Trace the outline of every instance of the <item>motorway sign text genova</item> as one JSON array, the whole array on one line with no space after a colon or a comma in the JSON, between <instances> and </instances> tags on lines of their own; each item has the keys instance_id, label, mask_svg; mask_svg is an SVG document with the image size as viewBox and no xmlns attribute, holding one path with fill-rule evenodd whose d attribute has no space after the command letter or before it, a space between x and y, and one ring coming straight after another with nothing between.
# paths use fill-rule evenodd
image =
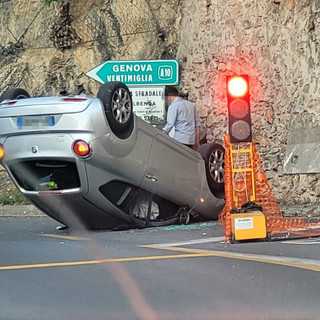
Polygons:
<instances>
[{"instance_id":1,"label":"motorway sign text genova","mask_svg":"<svg viewBox=\"0 0 320 320\"><path fill-rule=\"evenodd\" d=\"M120 81L128 85L179 85L179 65L178 60L138 60L136 61L107 61L87 72L86 75L101 83L104 83L114 81Z\"/></svg>"}]
</instances>

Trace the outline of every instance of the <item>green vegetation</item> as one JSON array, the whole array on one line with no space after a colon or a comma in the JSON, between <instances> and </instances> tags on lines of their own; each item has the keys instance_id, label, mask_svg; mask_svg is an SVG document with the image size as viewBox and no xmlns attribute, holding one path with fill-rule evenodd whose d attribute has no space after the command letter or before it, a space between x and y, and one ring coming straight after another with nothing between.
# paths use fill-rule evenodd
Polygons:
<instances>
[{"instance_id":1,"label":"green vegetation","mask_svg":"<svg viewBox=\"0 0 320 320\"><path fill-rule=\"evenodd\" d=\"M6 205L23 205L30 204L29 200L21 193L21 192L17 191L13 193L4 193L0 194L0 204L1 206Z\"/></svg>"},{"instance_id":2,"label":"green vegetation","mask_svg":"<svg viewBox=\"0 0 320 320\"><path fill-rule=\"evenodd\" d=\"M42 2L48 6L50 6L52 2L59 2L62 0L41 0Z\"/></svg>"}]
</instances>

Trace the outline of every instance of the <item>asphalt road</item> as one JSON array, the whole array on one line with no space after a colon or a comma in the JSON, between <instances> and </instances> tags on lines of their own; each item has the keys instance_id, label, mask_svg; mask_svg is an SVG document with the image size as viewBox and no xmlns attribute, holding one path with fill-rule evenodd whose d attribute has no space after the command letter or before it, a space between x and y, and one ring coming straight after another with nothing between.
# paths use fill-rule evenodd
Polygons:
<instances>
[{"instance_id":1,"label":"asphalt road","mask_svg":"<svg viewBox=\"0 0 320 320\"><path fill-rule=\"evenodd\" d=\"M223 234L218 222L202 223L185 226L173 226L140 230L93 232L77 234L66 231L56 230L58 223L43 215L10 215L0 217L0 320L7 320L99 319L122 320L142 320L249 319L320 319L320 238L269 242L252 242L232 244L224 243Z\"/></svg>"}]
</instances>

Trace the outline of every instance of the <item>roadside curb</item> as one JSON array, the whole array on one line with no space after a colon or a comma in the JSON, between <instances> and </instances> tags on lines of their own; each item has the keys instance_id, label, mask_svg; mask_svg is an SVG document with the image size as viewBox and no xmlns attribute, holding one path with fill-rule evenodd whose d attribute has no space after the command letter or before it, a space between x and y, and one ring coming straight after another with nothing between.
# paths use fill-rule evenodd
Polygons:
<instances>
[{"instance_id":1,"label":"roadside curb","mask_svg":"<svg viewBox=\"0 0 320 320\"><path fill-rule=\"evenodd\" d=\"M280 208L283 213L284 217L290 217L294 218L295 217L316 218L320 218L320 204L318 205L284 205L280 206Z\"/></svg>"},{"instance_id":2,"label":"roadside curb","mask_svg":"<svg viewBox=\"0 0 320 320\"><path fill-rule=\"evenodd\" d=\"M43 213L38 209L34 206L30 204L31 205L12 205L0 206L0 217L7 217L26 216L45 216L45 214Z\"/></svg>"}]
</instances>

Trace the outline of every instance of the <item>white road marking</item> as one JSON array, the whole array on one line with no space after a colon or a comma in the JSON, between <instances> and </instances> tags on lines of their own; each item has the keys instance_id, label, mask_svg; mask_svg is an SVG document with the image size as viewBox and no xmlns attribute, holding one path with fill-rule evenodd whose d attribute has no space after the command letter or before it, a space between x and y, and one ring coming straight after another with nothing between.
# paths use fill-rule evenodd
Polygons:
<instances>
[{"instance_id":1,"label":"white road marking","mask_svg":"<svg viewBox=\"0 0 320 320\"><path fill-rule=\"evenodd\" d=\"M312 244L320 245L320 239L317 240L313 239L305 239L301 240L302 239L298 240L294 240L282 241L281 243L285 244L302 245L314 245Z\"/></svg>"},{"instance_id":2,"label":"white road marking","mask_svg":"<svg viewBox=\"0 0 320 320\"><path fill-rule=\"evenodd\" d=\"M225 237L223 236L219 237L212 237L208 238L191 240L171 243L166 243L154 244L150 246L165 247L171 247L196 244L208 243L217 242L221 242L225 240Z\"/></svg>"}]
</instances>

